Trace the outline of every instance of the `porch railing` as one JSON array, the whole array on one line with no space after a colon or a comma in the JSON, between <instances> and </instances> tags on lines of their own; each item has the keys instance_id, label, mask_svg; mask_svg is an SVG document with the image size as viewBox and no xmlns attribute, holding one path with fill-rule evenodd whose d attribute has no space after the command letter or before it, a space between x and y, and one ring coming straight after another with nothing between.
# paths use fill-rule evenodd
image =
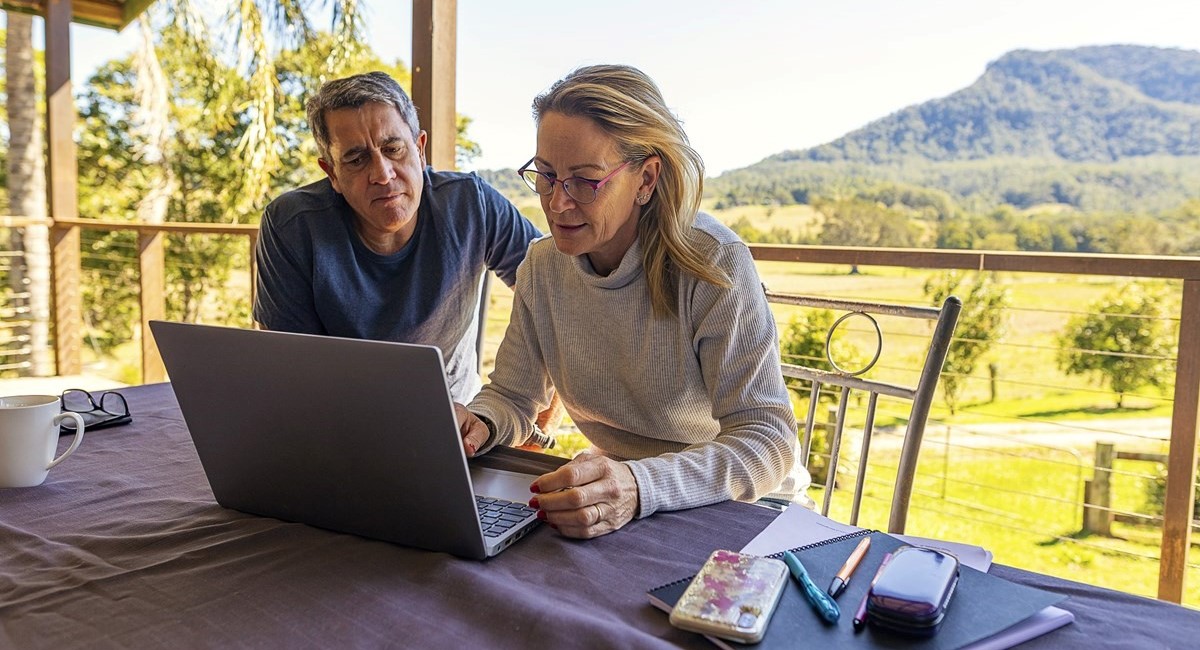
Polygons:
<instances>
[{"instance_id":1,"label":"porch railing","mask_svg":"<svg viewBox=\"0 0 1200 650\"><path fill-rule=\"evenodd\" d=\"M890 266L911 268L1022 272L1182 280L1182 297L1179 318L1176 376L1171 424L1159 573L1158 598L1181 603L1190 540L1197 458L1197 428L1200 405L1200 257L1135 256L975 251L796 246L792 245L751 245L755 260L770 261L842 264L856 266Z\"/></svg>"},{"instance_id":2,"label":"porch railing","mask_svg":"<svg viewBox=\"0 0 1200 650\"><path fill-rule=\"evenodd\" d=\"M256 275L254 252L257 243L258 226L241 224L169 223L155 224L122 222L87 219L55 219L51 227L51 237L54 277L55 348L59 374L78 374L81 369L81 348L84 338L80 284L81 270L81 229L133 232L137 234L142 380L146 383L165 381L166 373L148 323L165 317L164 238L167 233L246 236L250 255L250 300L253 305Z\"/></svg>"},{"instance_id":3,"label":"porch railing","mask_svg":"<svg viewBox=\"0 0 1200 650\"><path fill-rule=\"evenodd\" d=\"M919 269L950 269L1181 280L1181 308L1179 314L1177 363L1173 400L1157 596L1161 599L1181 602L1190 541L1194 478L1196 470L1198 412L1200 408L1200 257L1125 256L1070 254L765 245L750 245L755 258L761 262L810 263ZM134 232L137 236L137 261L140 290L142 374L145 383L166 379L147 322L165 315L163 239L166 233L245 236L250 252L256 244L257 226L183 223L150 224L79 219L49 221L52 245L56 358L60 375L80 372L83 329L80 285L81 271L81 231L85 229ZM254 261L250 254L250 292L254 286ZM20 227L22 223L11 218L0 227Z\"/></svg>"}]
</instances>

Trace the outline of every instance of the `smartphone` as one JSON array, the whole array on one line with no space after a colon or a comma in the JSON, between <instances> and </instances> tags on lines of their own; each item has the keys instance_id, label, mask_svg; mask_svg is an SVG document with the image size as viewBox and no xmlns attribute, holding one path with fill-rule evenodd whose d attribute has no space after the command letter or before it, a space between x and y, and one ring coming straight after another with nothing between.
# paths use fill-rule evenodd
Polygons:
<instances>
[{"instance_id":1,"label":"smartphone","mask_svg":"<svg viewBox=\"0 0 1200 650\"><path fill-rule=\"evenodd\" d=\"M959 577L959 562L954 556L939 550L909 546L897 549L870 589L867 604L867 621L879 627L917 636L929 636L935 634L947 611Z\"/></svg>"},{"instance_id":2,"label":"smartphone","mask_svg":"<svg viewBox=\"0 0 1200 650\"><path fill-rule=\"evenodd\" d=\"M678 628L743 643L755 643L762 640L770 619L781 597L788 578L788 567L780 560L717 549L711 555L677 602L670 614L670 623Z\"/></svg>"}]
</instances>

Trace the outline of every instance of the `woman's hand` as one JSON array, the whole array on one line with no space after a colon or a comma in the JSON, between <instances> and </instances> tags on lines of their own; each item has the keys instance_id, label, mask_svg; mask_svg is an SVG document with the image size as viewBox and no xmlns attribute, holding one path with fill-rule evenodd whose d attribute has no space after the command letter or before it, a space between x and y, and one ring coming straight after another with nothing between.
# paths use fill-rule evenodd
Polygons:
<instances>
[{"instance_id":1,"label":"woman's hand","mask_svg":"<svg viewBox=\"0 0 1200 650\"><path fill-rule=\"evenodd\" d=\"M538 495L530 499L529 506L539 510L538 517L568 537L592 538L617 530L634 518L638 507L638 488L632 472L626 465L597 454L583 453L553 472L540 476L530 489Z\"/></svg>"},{"instance_id":2,"label":"woman's hand","mask_svg":"<svg viewBox=\"0 0 1200 650\"><path fill-rule=\"evenodd\" d=\"M478 449L489 441L491 432L485 423L461 404L454 403L454 409L464 450L467 457L473 457Z\"/></svg>"}]
</instances>

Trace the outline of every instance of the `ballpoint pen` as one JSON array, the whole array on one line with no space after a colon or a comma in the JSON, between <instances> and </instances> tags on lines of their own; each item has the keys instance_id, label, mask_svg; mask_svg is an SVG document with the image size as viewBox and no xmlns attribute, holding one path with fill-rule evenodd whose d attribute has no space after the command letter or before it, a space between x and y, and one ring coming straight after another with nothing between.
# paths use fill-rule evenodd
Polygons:
<instances>
[{"instance_id":1,"label":"ballpoint pen","mask_svg":"<svg viewBox=\"0 0 1200 650\"><path fill-rule=\"evenodd\" d=\"M836 599L844 589L852 575L865 555L870 545L870 537L864 537L852 552L834 578L828 590L829 595Z\"/></svg>"},{"instance_id":2,"label":"ballpoint pen","mask_svg":"<svg viewBox=\"0 0 1200 650\"><path fill-rule=\"evenodd\" d=\"M840 611L836 602L823 591L819 589L810 577L804 566L796 556L789 551L784 551L783 560L788 566L793 576L799 583L806 598L827 623L836 623L840 616Z\"/></svg>"},{"instance_id":3,"label":"ballpoint pen","mask_svg":"<svg viewBox=\"0 0 1200 650\"><path fill-rule=\"evenodd\" d=\"M884 568L891 559L892 555L890 552L885 554L867 590L864 594L856 611L852 620L853 627L856 632L860 631L864 626L866 622L868 600L872 589L875 585Z\"/></svg>"}]
</instances>

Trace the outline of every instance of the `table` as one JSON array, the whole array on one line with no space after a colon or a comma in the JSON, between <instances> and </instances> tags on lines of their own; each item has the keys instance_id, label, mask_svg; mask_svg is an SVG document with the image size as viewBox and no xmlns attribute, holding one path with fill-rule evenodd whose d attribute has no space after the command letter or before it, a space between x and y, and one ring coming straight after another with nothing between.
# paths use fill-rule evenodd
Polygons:
<instances>
[{"instance_id":1,"label":"table","mask_svg":"<svg viewBox=\"0 0 1200 650\"><path fill-rule=\"evenodd\" d=\"M0 648L193 647L429 647L528 648L532 647L711 648L701 637L671 628L664 614L647 604L646 590L693 573L713 548L740 548L769 523L775 511L742 503L726 503L687 511L660 513L593 541L568 540L545 525L497 557L479 563L223 509L214 502L169 383L123 389L135 418L133 424L88 434L76 454L51 471L46 483L36 488L0 489ZM1076 623L1021 646L1027 648L1195 648L1200 637L1200 613L1171 604L996 565L992 574L1071 596L1062 606L1075 613Z\"/></svg>"}]
</instances>

